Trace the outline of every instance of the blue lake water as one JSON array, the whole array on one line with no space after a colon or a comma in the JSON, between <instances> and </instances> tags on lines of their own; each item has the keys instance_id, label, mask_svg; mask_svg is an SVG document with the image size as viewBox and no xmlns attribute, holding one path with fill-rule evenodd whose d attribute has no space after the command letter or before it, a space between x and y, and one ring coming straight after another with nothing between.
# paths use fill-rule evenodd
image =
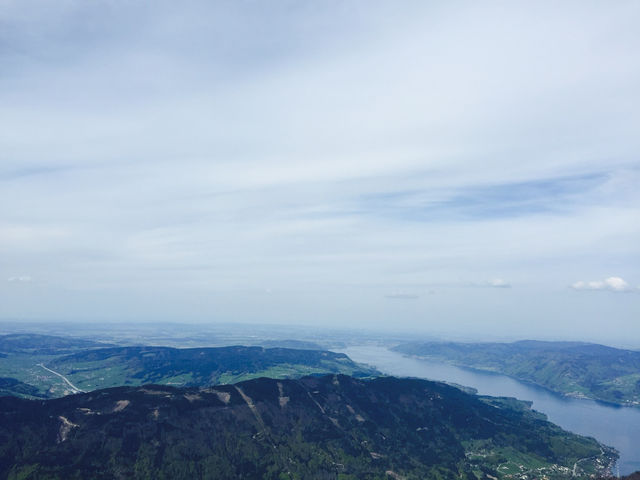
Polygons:
<instances>
[{"instance_id":1,"label":"blue lake water","mask_svg":"<svg viewBox=\"0 0 640 480\"><path fill-rule=\"evenodd\" d=\"M504 396L512 397L533 402L533 408L547 415L550 421L565 429L581 435L592 436L602 443L616 448L621 455L618 464L619 474L627 474L640 470L640 408L618 407L589 400L567 398L553 393L543 388L521 382L503 375L458 367L442 363L406 357L383 347L369 346L357 346L341 350L355 361L369 364L386 374L397 376L412 377L451 382L475 388L481 395Z\"/></svg>"}]
</instances>

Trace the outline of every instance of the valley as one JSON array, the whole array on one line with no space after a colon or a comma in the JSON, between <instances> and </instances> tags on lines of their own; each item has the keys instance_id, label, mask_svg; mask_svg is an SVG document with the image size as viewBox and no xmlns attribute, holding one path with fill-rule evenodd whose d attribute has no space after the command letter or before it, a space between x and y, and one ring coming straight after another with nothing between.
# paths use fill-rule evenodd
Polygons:
<instances>
[{"instance_id":1,"label":"valley","mask_svg":"<svg viewBox=\"0 0 640 480\"><path fill-rule=\"evenodd\" d=\"M28 398L53 398L75 393L122 385L141 385L147 383L181 386L206 386L236 382L265 376L278 379L335 373L364 377L378 375L377 370L354 362L344 354L321 350L235 346L198 348L181 348L146 346L100 347L100 343L62 337L34 335L34 342L31 348L10 348L5 345L15 345L14 335L0 336L0 346L4 345L5 350L0 361L0 392ZM19 337L21 344L28 345L28 335L21 333Z\"/></svg>"}]
</instances>

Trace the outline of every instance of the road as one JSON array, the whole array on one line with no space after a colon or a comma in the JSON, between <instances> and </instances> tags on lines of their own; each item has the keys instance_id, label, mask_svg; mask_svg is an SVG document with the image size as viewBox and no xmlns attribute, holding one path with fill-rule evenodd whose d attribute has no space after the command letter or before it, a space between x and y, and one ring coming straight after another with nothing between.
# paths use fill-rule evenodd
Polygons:
<instances>
[{"instance_id":1,"label":"road","mask_svg":"<svg viewBox=\"0 0 640 480\"><path fill-rule=\"evenodd\" d=\"M58 376L72 388L72 393L86 393L84 390L80 389L73 384L63 375L45 366L45 365L41 363L37 365L40 366L44 369Z\"/></svg>"}]
</instances>

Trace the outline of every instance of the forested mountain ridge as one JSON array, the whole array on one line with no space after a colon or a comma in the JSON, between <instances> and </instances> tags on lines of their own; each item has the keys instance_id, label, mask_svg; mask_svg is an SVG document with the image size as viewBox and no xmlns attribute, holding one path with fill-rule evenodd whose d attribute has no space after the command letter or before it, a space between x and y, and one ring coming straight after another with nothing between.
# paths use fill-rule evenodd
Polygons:
<instances>
[{"instance_id":1,"label":"forested mountain ridge","mask_svg":"<svg viewBox=\"0 0 640 480\"><path fill-rule=\"evenodd\" d=\"M566 478L572 474L586 478L588 474L604 473L615 455L594 440L571 434L546 421L516 400L477 397L441 383L389 377L361 380L341 374L290 380L259 379L204 389L181 389L165 386L119 387L45 401L26 400L12 397L0 398L0 478L43 479L124 478L147 479L258 479L318 479L457 478L470 479L527 475L531 477Z\"/></svg>"},{"instance_id":2,"label":"forested mountain ridge","mask_svg":"<svg viewBox=\"0 0 640 480\"><path fill-rule=\"evenodd\" d=\"M393 350L402 353L420 357L446 361L457 365L496 372L512 376L521 380L537 384L564 395L594 399L629 406L640 406L640 352L587 343L573 342L546 342L526 340L512 343L461 343L445 342L412 343L396 346Z\"/></svg>"}]
</instances>

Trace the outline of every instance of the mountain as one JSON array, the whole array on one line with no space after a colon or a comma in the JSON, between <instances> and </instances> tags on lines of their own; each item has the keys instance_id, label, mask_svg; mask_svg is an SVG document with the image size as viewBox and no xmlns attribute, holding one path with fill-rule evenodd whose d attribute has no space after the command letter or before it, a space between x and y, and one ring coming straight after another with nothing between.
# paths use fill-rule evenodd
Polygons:
<instances>
[{"instance_id":1,"label":"mountain","mask_svg":"<svg viewBox=\"0 0 640 480\"><path fill-rule=\"evenodd\" d=\"M398 352L430 359L442 360L458 365L505 374L527 382L534 383L564 395L589 398L629 406L640 406L640 352L614 348L596 344L573 342L546 342L526 340L512 343L440 343L436 342L403 344L392 349Z\"/></svg>"},{"instance_id":2,"label":"mountain","mask_svg":"<svg viewBox=\"0 0 640 480\"><path fill-rule=\"evenodd\" d=\"M89 390L124 385L141 385L147 383L168 384L182 386L206 386L224 383L230 383L262 376L274 378L291 378L314 374L340 373L361 377L379 374L375 369L355 363L345 354L319 350L307 350L237 346L226 347L177 349L168 347L120 347L83 351L55 359L47 366L66 377L81 390Z\"/></svg>"},{"instance_id":3,"label":"mountain","mask_svg":"<svg viewBox=\"0 0 640 480\"><path fill-rule=\"evenodd\" d=\"M605 474L616 454L594 440L565 432L517 400L473 396L444 384L424 380L387 377L365 380L337 374L293 380L258 379L204 389L161 386L119 387L44 401L26 400L13 397L0 398L0 478L19 479L327 479L461 479L522 477L531 478L588 478L588 474Z\"/></svg>"}]
</instances>

